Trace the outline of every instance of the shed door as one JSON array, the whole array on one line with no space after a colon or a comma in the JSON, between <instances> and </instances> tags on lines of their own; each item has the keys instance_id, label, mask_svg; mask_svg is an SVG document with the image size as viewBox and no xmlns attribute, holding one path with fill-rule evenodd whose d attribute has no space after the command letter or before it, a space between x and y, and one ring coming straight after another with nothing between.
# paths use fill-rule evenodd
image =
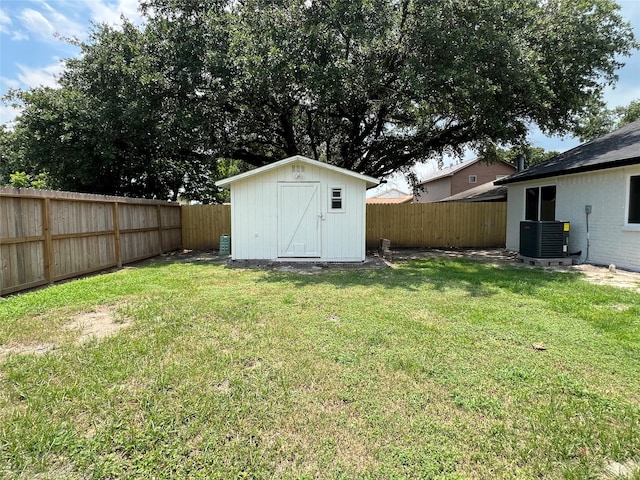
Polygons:
<instances>
[{"instance_id":1,"label":"shed door","mask_svg":"<svg viewBox=\"0 0 640 480\"><path fill-rule=\"evenodd\" d=\"M321 222L322 220L319 183L280 183L278 194L278 257L320 257Z\"/></svg>"}]
</instances>

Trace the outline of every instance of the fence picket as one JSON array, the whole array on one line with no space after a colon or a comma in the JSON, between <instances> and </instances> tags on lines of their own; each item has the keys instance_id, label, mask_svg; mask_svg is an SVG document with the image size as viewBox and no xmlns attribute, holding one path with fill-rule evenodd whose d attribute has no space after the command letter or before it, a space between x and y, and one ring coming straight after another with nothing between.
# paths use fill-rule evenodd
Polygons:
<instances>
[{"instance_id":1,"label":"fence picket","mask_svg":"<svg viewBox=\"0 0 640 480\"><path fill-rule=\"evenodd\" d=\"M108 268L116 267L179 248L198 250L219 249L219 236L231 233L231 206L225 205L180 205L158 201L0 187L0 295ZM506 203L448 203L421 204L369 204L366 210L367 220L366 241L368 249L376 249L380 238L390 239L392 248L495 247L506 245Z\"/></svg>"},{"instance_id":2,"label":"fence picket","mask_svg":"<svg viewBox=\"0 0 640 480\"><path fill-rule=\"evenodd\" d=\"M179 205L160 201L80 194L76 193L0 187L0 296L25 289L113 267L181 248L181 218ZM126 228L121 228L120 217L126 218ZM128 246L128 250L123 247L123 241Z\"/></svg>"},{"instance_id":3,"label":"fence picket","mask_svg":"<svg viewBox=\"0 0 640 480\"><path fill-rule=\"evenodd\" d=\"M367 204L367 248L376 249L380 238L388 238L394 248L492 247L505 245L506 237L506 203L461 203L450 202L446 203L412 204ZM231 233L230 205L182 205L182 243L184 249L204 250L219 249L219 239L221 235Z\"/></svg>"}]
</instances>

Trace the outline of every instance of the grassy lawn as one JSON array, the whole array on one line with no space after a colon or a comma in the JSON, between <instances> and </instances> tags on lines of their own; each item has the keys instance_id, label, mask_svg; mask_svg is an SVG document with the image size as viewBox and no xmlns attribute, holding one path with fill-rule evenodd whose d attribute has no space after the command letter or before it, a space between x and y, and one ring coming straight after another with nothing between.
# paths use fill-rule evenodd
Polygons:
<instances>
[{"instance_id":1,"label":"grassy lawn","mask_svg":"<svg viewBox=\"0 0 640 480\"><path fill-rule=\"evenodd\" d=\"M575 274L496 266L464 260L424 259L386 270L324 271L313 275L227 268L213 264L158 262L54 286L0 301L0 390L0 478L182 478L411 479L604 478L607 461L640 460L640 295L634 291L589 284ZM127 327L108 337L78 343L76 330L64 327L90 311L108 311ZM45 354L18 352L14 346L57 345ZM547 350L534 350L533 343L543 343Z\"/></svg>"}]
</instances>

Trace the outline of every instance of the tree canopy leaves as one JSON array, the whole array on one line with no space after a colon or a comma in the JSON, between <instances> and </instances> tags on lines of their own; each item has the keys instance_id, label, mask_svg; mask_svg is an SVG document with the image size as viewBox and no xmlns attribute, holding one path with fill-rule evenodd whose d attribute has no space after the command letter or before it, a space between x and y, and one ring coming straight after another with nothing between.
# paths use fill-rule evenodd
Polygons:
<instances>
[{"instance_id":1,"label":"tree canopy leaves","mask_svg":"<svg viewBox=\"0 0 640 480\"><path fill-rule=\"evenodd\" d=\"M500 160L511 164L518 167L518 159L521 155L524 162L523 168L529 168L543 162L559 154L559 151L547 151L543 148L539 147L535 147L528 145L521 145L523 146L514 147L509 149L497 148L491 152L491 154L484 157L485 160L490 161Z\"/></svg>"},{"instance_id":2,"label":"tree canopy leaves","mask_svg":"<svg viewBox=\"0 0 640 480\"><path fill-rule=\"evenodd\" d=\"M141 4L147 22L139 28L124 20L120 29L97 25L89 41L81 44L82 56L68 61L59 90L39 89L19 95L26 108L15 127L27 157L49 172L61 188L161 197L180 191L208 202L217 200L212 181L230 168L264 165L298 153L378 178L408 169L417 162L474 149L523 142L531 123L548 133L574 132L577 114L601 98L603 86L614 83L621 56L629 55L636 45L629 26L621 17L613 0L547 1L441 0L202 0L197 2L146 0Z\"/></svg>"},{"instance_id":3,"label":"tree canopy leaves","mask_svg":"<svg viewBox=\"0 0 640 480\"><path fill-rule=\"evenodd\" d=\"M619 106L612 109L607 108L604 102L595 102L595 105L578 116L578 125L575 131L581 141L588 141L594 139L619 128L640 118L640 99L636 99L625 106Z\"/></svg>"}]
</instances>

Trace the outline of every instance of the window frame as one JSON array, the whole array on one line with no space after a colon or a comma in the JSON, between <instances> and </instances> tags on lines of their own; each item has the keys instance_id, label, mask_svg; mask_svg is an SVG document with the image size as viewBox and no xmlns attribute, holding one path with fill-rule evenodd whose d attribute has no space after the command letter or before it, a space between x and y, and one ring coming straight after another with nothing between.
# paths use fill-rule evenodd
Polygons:
<instances>
[{"instance_id":1,"label":"window frame","mask_svg":"<svg viewBox=\"0 0 640 480\"><path fill-rule=\"evenodd\" d=\"M477 184L478 179L477 175L469 175L469 184Z\"/></svg>"},{"instance_id":2,"label":"window frame","mask_svg":"<svg viewBox=\"0 0 640 480\"><path fill-rule=\"evenodd\" d=\"M640 178L640 173L636 174L630 174L626 175L625 182L626 186L624 222L625 228L633 230L640 230ZM638 217L637 221L630 222L631 209L632 191L632 179L636 178L637 185L635 187L639 190L635 193L637 194L639 199L638 201L639 203L636 207L638 209L637 213Z\"/></svg>"},{"instance_id":3,"label":"window frame","mask_svg":"<svg viewBox=\"0 0 640 480\"><path fill-rule=\"evenodd\" d=\"M536 186L524 187L523 217L525 221L555 221L557 196L557 188L556 184L545 184ZM553 213L553 219L549 220L550 219L541 220L541 215L543 211L543 194L542 190L546 188L554 188ZM529 190L537 190L536 218L534 219L528 218L528 207L527 203Z\"/></svg>"},{"instance_id":4,"label":"window frame","mask_svg":"<svg viewBox=\"0 0 640 480\"><path fill-rule=\"evenodd\" d=\"M345 203L346 199L346 189L345 185L329 185L328 190L328 213L345 213L346 211ZM340 208L335 208L333 203L334 199L340 199ZM334 191L340 190L340 197L334 197Z\"/></svg>"}]
</instances>

